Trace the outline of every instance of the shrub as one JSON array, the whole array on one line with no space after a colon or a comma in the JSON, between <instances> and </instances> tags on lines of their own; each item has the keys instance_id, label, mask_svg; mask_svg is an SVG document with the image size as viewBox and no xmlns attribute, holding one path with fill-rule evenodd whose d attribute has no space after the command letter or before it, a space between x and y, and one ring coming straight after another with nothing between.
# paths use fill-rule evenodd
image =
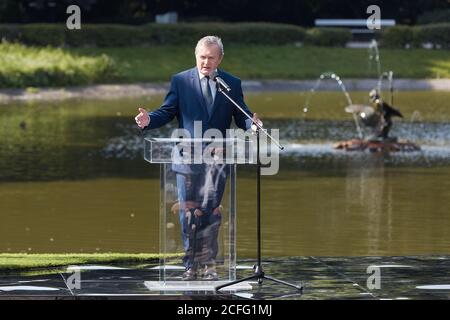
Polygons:
<instances>
[{"instance_id":1,"label":"shrub","mask_svg":"<svg viewBox=\"0 0 450 320\"><path fill-rule=\"evenodd\" d=\"M65 25L55 24L26 24L21 26L20 27L19 34L19 38L20 42L31 45L44 46L62 46L65 40L64 31L66 29Z\"/></svg>"},{"instance_id":2,"label":"shrub","mask_svg":"<svg viewBox=\"0 0 450 320\"><path fill-rule=\"evenodd\" d=\"M418 27L415 27L414 38L414 42L417 46L426 43L431 43L435 47L441 47L446 49L450 49L450 23L443 23L441 24L434 24L426 25Z\"/></svg>"},{"instance_id":3,"label":"shrub","mask_svg":"<svg viewBox=\"0 0 450 320\"><path fill-rule=\"evenodd\" d=\"M196 23L194 24L182 23L175 25L147 24L146 27L150 32L155 43L158 44L169 44L173 45L184 44L193 44L202 37L208 35L216 35L220 37L228 44L232 43L239 44L250 44L273 45L288 44L303 40L305 32L302 28L296 26L290 25L263 23L237 23L233 24L215 23Z\"/></svg>"},{"instance_id":4,"label":"shrub","mask_svg":"<svg viewBox=\"0 0 450 320\"><path fill-rule=\"evenodd\" d=\"M84 24L80 30L73 30L65 29L65 43L67 46L76 47L95 46L100 47L114 47L131 46L149 43L150 36L146 36L144 29L140 27L121 25L102 24L98 25L88 24Z\"/></svg>"},{"instance_id":5,"label":"shrub","mask_svg":"<svg viewBox=\"0 0 450 320\"><path fill-rule=\"evenodd\" d=\"M305 35L304 29L293 25L266 23L204 23L157 24L153 23L137 26L102 24L83 24L80 30L68 30L64 24L39 24L17 25L0 25L0 36L9 41L19 41L25 44L44 46L48 45L59 46L83 47L87 46L108 47L191 44L191 45L207 34L214 34L220 36L226 43L274 45L282 45L302 41Z\"/></svg>"},{"instance_id":6,"label":"shrub","mask_svg":"<svg viewBox=\"0 0 450 320\"><path fill-rule=\"evenodd\" d=\"M404 48L408 45L412 47L422 47L423 44L427 43L431 43L433 47L450 48L450 23L443 23L439 24L431 24L412 27L408 26L397 26L387 29L381 33L381 45L385 47L396 48Z\"/></svg>"},{"instance_id":7,"label":"shrub","mask_svg":"<svg viewBox=\"0 0 450 320\"><path fill-rule=\"evenodd\" d=\"M20 25L6 24L0 24L0 41L4 41L15 42L19 40L20 32Z\"/></svg>"},{"instance_id":8,"label":"shrub","mask_svg":"<svg viewBox=\"0 0 450 320\"><path fill-rule=\"evenodd\" d=\"M81 56L68 53L62 49L49 48L29 47L19 44L15 44L4 42L0 44L0 87L7 87L48 86L58 86L88 84L101 80L114 78L115 74L115 68L111 59L105 55L95 57Z\"/></svg>"},{"instance_id":9,"label":"shrub","mask_svg":"<svg viewBox=\"0 0 450 320\"><path fill-rule=\"evenodd\" d=\"M306 31L305 44L311 45L322 46L344 47L347 42L351 40L352 36L350 30L341 28L313 28Z\"/></svg>"},{"instance_id":10,"label":"shrub","mask_svg":"<svg viewBox=\"0 0 450 320\"><path fill-rule=\"evenodd\" d=\"M394 48L404 48L408 45L412 45L414 37L414 31L412 27L406 26L395 26L386 29L381 33L381 37L380 44L385 47Z\"/></svg>"}]
</instances>

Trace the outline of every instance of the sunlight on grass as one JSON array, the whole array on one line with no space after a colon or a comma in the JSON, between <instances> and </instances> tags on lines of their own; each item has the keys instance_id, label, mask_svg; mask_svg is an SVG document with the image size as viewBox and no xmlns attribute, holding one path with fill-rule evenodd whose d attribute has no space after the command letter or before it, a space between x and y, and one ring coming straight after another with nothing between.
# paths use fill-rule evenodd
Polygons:
<instances>
[{"instance_id":1,"label":"sunlight on grass","mask_svg":"<svg viewBox=\"0 0 450 320\"><path fill-rule=\"evenodd\" d=\"M4 253L0 255L0 270L14 270L36 268L66 266L76 264L109 263L107 264L116 263L156 263L162 255L158 254L141 253L137 254L119 253L84 254L75 254L71 253L65 254L38 254L14 253L12 254ZM173 255L167 255L167 257L180 256L173 253Z\"/></svg>"},{"instance_id":2,"label":"sunlight on grass","mask_svg":"<svg viewBox=\"0 0 450 320\"><path fill-rule=\"evenodd\" d=\"M0 86L5 87L47 86L57 86L87 84L96 82L108 79L114 76L115 70L113 61L107 55L89 56L83 56L71 53L63 49L48 47L44 48L30 47L19 44L15 44L3 42L0 45Z\"/></svg>"},{"instance_id":3,"label":"sunlight on grass","mask_svg":"<svg viewBox=\"0 0 450 320\"><path fill-rule=\"evenodd\" d=\"M431 62L432 66L429 68L430 72L431 73L437 75L434 77L439 78L450 78L450 59L448 60L432 60Z\"/></svg>"}]
</instances>

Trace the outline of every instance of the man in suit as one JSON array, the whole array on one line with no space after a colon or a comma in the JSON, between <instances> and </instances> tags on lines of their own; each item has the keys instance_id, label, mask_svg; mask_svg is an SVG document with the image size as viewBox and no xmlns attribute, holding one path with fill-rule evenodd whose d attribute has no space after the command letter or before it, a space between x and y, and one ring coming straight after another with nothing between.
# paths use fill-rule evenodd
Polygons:
<instances>
[{"instance_id":1,"label":"man in suit","mask_svg":"<svg viewBox=\"0 0 450 320\"><path fill-rule=\"evenodd\" d=\"M207 36L199 40L195 49L196 67L187 70L172 76L170 88L161 107L153 112L147 112L144 108L139 108L139 113L135 118L137 125L144 131L161 127L177 117L179 127L187 130L191 137L202 138L207 129L218 129L226 138L226 129L230 128L232 118L239 128L246 130L250 129L253 122L263 123L258 119L257 113L253 114L244 103L241 80L228 73L218 69L224 54L223 45L220 38L213 36ZM227 175L227 166L222 164L191 164L171 166L176 174L178 192L180 224L181 222L183 244L186 255L184 259L186 271L183 275L183 280L193 280L197 279L199 269L203 268L203 280L214 280L218 278L215 268L215 260L218 249L217 237L221 219L220 204L225 187ZM249 119L224 96L218 92L215 82L211 78L212 74L216 74L228 84L231 90L228 94L238 103L253 120ZM196 136L194 124L197 120L201 122L201 129L202 137ZM192 230L196 231L197 236L192 237Z\"/></svg>"}]
</instances>

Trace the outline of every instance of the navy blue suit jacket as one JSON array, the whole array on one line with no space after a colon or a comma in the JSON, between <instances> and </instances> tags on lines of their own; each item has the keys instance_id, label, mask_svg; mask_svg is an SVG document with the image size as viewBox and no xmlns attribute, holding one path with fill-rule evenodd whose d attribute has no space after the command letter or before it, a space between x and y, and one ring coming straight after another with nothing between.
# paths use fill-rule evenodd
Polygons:
<instances>
[{"instance_id":1,"label":"navy blue suit jacket","mask_svg":"<svg viewBox=\"0 0 450 320\"><path fill-rule=\"evenodd\" d=\"M249 127L250 121L245 121L247 118L221 93L217 91L215 97L212 110L211 115L208 114L207 108L202 94L198 72L196 67L177 74L172 77L170 89L161 107L158 109L149 113L150 119L150 124L143 130L158 128L168 123L176 117L179 123L179 128L187 129L190 133L192 138L194 138L194 121L202 121L202 135L207 129L214 128L220 130L225 138L226 129L230 128L231 122L233 117L237 126L246 131ZM218 75L230 86L231 90L228 95L232 98L252 117L253 115L243 101L243 94L241 84L241 80L226 72L218 69Z\"/></svg>"},{"instance_id":2,"label":"navy blue suit jacket","mask_svg":"<svg viewBox=\"0 0 450 320\"><path fill-rule=\"evenodd\" d=\"M144 131L161 127L168 123L176 117L179 124L179 128L183 128L189 131L191 138L194 138L194 121L202 121L202 136L207 129L214 128L220 130L224 138L226 137L226 129L230 128L233 117L237 126L244 130L249 130L251 123L245 115L221 93L217 91L215 97L211 114L209 114L202 93L198 71L195 67L172 76L170 88L160 108L149 113L150 119L149 125L143 129ZM221 70L218 70L218 75L230 86L231 90L227 94L252 117L253 115L244 102L242 88L240 79L232 75ZM178 172L185 173L197 172L201 170L201 166L195 165L174 165L173 169Z\"/></svg>"}]
</instances>

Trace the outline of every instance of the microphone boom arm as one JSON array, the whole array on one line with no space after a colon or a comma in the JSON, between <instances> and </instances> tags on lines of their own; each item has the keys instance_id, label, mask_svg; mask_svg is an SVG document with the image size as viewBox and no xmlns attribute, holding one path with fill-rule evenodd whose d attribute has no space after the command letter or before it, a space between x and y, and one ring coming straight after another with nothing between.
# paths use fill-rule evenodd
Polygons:
<instances>
[{"instance_id":1,"label":"microphone boom arm","mask_svg":"<svg viewBox=\"0 0 450 320\"><path fill-rule=\"evenodd\" d=\"M218 84L218 91L220 92L228 98L247 118L251 120L253 124L254 124L267 136L278 146L280 150L284 150L284 146L280 145L280 143L267 132L259 123L255 122L251 116L240 106L228 95L222 87L222 84L223 80L218 77L213 78ZM226 88L228 92L232 89L228 90L230 86L225 86L225 90ZM219 79L222 81L217 81L217 79Z\"/></svg>"}]
</instances>

